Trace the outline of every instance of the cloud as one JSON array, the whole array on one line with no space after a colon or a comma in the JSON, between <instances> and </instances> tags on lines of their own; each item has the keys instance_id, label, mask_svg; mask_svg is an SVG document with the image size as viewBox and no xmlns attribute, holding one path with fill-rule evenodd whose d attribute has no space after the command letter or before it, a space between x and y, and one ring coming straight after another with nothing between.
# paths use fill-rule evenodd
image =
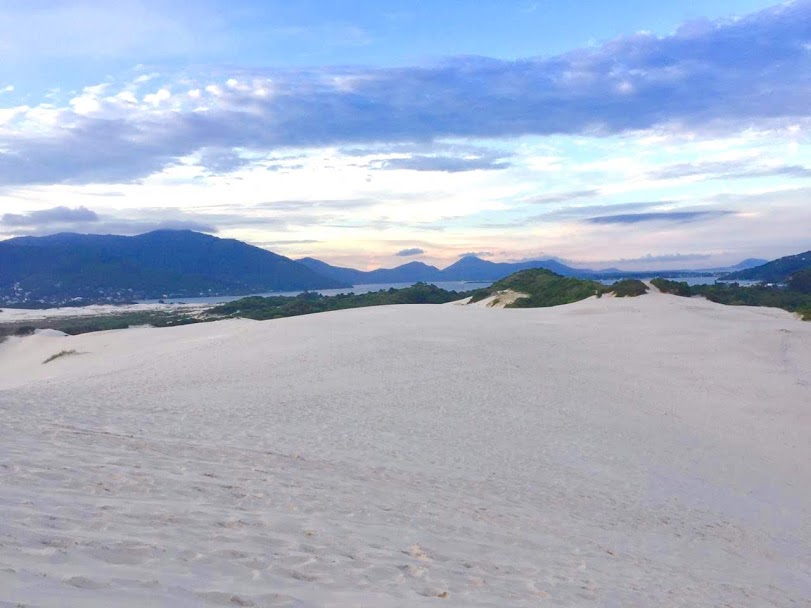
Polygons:
<instances>
[{"instance_id":1,"label":"cloud","mask_svg":"<svg viewBox=\"0 0 811 608\"><path fill-rule=\"evenodd\" d=\"M587 222L593 224L634 224L646 222L690 222L709 219L713 219L734 213L733 211L719 210L711 210L709 211L678 211L625 214L592 217L585 220Z\"/></svg>"},{"instance_id":2,"label":"cloud","mask_svg":"<svg viewBox=\"0 0 811 608\"><path fill-rule=\"evenodd\" d=\"M215 219L226 220L223 216L184 213L175 209L152 208L128 210L125 215L120 213L100 214L85 207L72 208L61 206L22 214L5 213L0 219L0 227L18 236L30 235L34 236L66 231L95 234L110 234L133 235L161 229L188 230L211 233L217 233L218 229L210 220Z\"/></svg>"},{"instance_id":3,"label":"cloud","mask_svg":"<svg viewBox=\"0 0 811 608\"><path fill-rule=\"evenodd\" d=\"M755 170L745 173L735 174L731 174L730 177L754 177L777 176L782 176L800 178L811 178L811 168L799 165L785 165L772 168L766 168L759 170Z\"/></svg>"},{"instance_id":4,"label":"cloud","mask_svg":"<svg viewBox=\"0 0 811 608\"><path fill-rule=\"evenodd\" d=\"M783 165L771 166L758 164L751 160L733 160L729 161L706 161L687 163L680 163L666 166L649 173L649 176L655 179L668 179L697 176L704 176L714 179L725 179L767 177L780 176L799 178L806 178L811 177L811 169L801 165Z\"/></svg>"},{"instance_id":5,"label":"cloud","mask_svg":"<svg viewBox=\"0 0 811 608\"><path fill-rule=\"evenodd\" d=\"M213 174L223 174L233 172L249 164L249 160L243 157L237 152L228 148L207 148L199 151L199 164Z\"/></svg>"},{"instance_id":6,"label":"cloud","mask_svg":"<svg viewBox=\"0 0 811 608\"><path fill-rule=\"evenodd\" d=\"M119 92L89 87L81 96L81 106L17 108L0 137L0 184L103 183L135 181L158 171L199 150L241 148L264 151L298 147L353 146L382 142L428 142L444 138L510 138L527 135L577 134L608 135L665 126L692 131L736 131L763 124L808 121L811 57L808 47L811 0L797 0L734 20L688 25L663 38L642 32L553 57L509 61L478 57L457 57L429 67L367 68L328 68L289 70L238 69L223 82L146 83L151 92L166 90L157 106L132 93L132 82ZM395 160L391 167L444 171L495 168L493 161L426 158Z\"/></svg>"},{"instance_id":7,"label":"cloud","mask_svg":"<svg viewBox=\"0 0 811 608\"><path fill-rule=\"evenodd\" d=\"M395 255L402 257L407 257L425 254L426 253L423 249L419 248L409 248L398 251Z\"/></svg>"},{"instance_id":8,"label":"cloud","mask_svg":"<svg viewBox=\"0 0 811 608\"><path fill-rule=\"evenodd\" d=\"M36 226L46 226L56 224L64 224L97 222L100 218L95 212L82 206L75 208L71 208L64 206L59 206L53 208L31 212L26 214L19 214L7 213L3 215L0 221L7 226L17 227Z\"/></svg>"},{"instance_id":9,"label":"cloud","mask_svg":"<svg viewBox=\"0 0 811 608\"><path fill-rule=\"evenodd\" d=\"M602 215L610 212L614 213L655 209L671 205L675 202L671 200L661 200L659 201L646 201L622 203L614 203L608 202L600 204L591 205L569 206L549 212L531 216L515 222L516 226L537 222L549 222L565 220L571 220L588 219L598 214Z\"/></svg>"},{"instance_id":10,"label":"cloud","mask_svg":"<svg viewBox=\"0 0 811 608\"><path fill-rule=\"evenodd\" d=\"M600 264L634 263L645 262L685 262L712 259L712 254L696 253L683 254L679 253L671 254L663 254L655 255L650 253L643 256L635 258L623 258L601 262Z\"/></svg>"},{"instance_id":11,"label":"cloud","mask_svg":"<svg viewBox=\"0 0 811 608\"><path fill-rule=\"evenodd\" d=\"M583 198L590 198L600 194L600 189L587 189L585 190L577 190L555 193L548 194L530 198L526 202L533 204L545 204L566 202Z\"/></svg>"},{"instance_id":12,"label":"cloud","mask_svg":"<svg viewBox=\"0 0 811 608\"><path fill-rule=\"evenodd\" d=\"M270 201L258 204L257 207L276 211L297 211L323 209L336 210L347 210L358 209L373 206L380 202L373 199L360 198L358 199L330 199L308 200L290 200Z\"/></svg>"},{"instance_id":13,"label":"cloud","mask_svg":"<svg viewBox=\"0 0 811 608\"><path fill-rule=\"evenodd\" d=\"M320 243L323 241L312 239L286 239L284 240L265 241L260 243L254 243L258 246L267 247L282 245L305 244L309 244Z\"/></svg>"},{"instance_id":14,"label":"cloud","mask_svg":"<svg viewBox=\"0 0 811 608\"><path fill-rule=\"evenodd\" d=\"M190 230L199 232L214 233L218 232L217 227L202 222L191 220L165 220L153 222L145 221L121 222L117 223L109 222L105 225L112 230L111 232L117 234L139 234L155 230Z\"/></svg>"},{"instance_id":15,"label":"cloud","mask_svg":"<svg viewBox=\"0 0 811 608\"><path fill-rule=\"evenodd\" d=\"M302 169L306 166L303 164L298 164L272 163L265 166L267 171L275 172L279 172L283 171L287 172Z\"/></svg>"},{"instance_id":16,"label":"cloud","mask_svg":"<svg viewBox=\"0 0 811 608\"><path fill-rule=\"evenodd\" d=\"M111 219L90 223L82 223L62 226L58 229L46 226L35 226L15 227L12 233L16 236L41 236L66 231L76 232L86 234L110 234L130 236L158 230L190 230L209 233L217 233L218 229L211 225L191 220L160 220L156 221L140 220L122 220Z\"/></svg>"},{"instance_id":17,"label":"cloud","mask_svg":"<svg viewBox=\"0 0 811 608\"><path fill-rule=\"evenodd\" d=\"M500 170L508 168L512 165L506 161L489 158L465 158L446 156L417 155L404 158L389 159L376 162L372 165L379 169L391 170L437 171L451 173L479 170Z\"/></svg>"},{"instance_id":18,"label":"cloud","mask_svg":"<svg viewBox=\"0 0 811 608\"><path fill-rule=\"evenodd\" d=\"M477 252L468 252L459 254L458 257L460 258L473 256L474 257L482 258L487 257L492 257L495 255L491 252L487 251L479 251Z\"/></svg>"}]
</instances>

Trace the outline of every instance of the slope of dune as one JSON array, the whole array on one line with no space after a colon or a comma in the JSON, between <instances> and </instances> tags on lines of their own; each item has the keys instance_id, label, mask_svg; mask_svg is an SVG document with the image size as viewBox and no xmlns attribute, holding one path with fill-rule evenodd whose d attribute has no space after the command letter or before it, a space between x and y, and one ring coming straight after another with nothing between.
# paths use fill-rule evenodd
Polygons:
<instances>
[{"instance_id":1,"label":"slope of dune","mask_svg":"<svg viewBox=\"0 0 811 608\"><path fill-rule=\"evenodd\" d=\"M811 326L780 310L734 307L652 293L640 299L601 298L547 309L494 310L475 306L386 306L261 322L236 320L164 329L135 329L64 337L42 334L0 343L0 606L511 606L806 606L811 598L811 441ZM61 351L76 352L42 363Z\"/></svg>"}]
</instances>

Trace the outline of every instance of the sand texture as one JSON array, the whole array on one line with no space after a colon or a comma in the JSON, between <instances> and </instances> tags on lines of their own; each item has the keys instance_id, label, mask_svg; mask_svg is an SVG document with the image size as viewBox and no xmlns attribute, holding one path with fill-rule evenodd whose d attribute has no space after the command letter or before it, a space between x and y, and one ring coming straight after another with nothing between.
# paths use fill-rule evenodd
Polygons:
<instances>
[{"instance_id":1,"label":"sand texture","mask_svg":"<svg viewBox=\"0 0 811 608\"><path fill-rule=\"evenodd\" d=\"M808 607L811 592L811 326L780 310L726 307L699 300L652 294L633 299L601 298L549 309L496 310L478 306L400 306L367 308L263 322L239 320L163 329L134 329L67 337L45 333L0 344L0 605L91 608L160 606L357 607L421 606Z\"/></svg>"}]
</instances>

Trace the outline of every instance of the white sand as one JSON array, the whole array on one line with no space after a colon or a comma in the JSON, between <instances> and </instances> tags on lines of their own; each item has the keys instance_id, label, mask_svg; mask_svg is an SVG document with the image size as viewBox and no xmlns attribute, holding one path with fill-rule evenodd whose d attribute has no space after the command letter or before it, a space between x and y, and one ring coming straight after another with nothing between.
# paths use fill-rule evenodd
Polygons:
<instances>
[{"instance_id":1,"label":"white sand","mask_svg":"<svg viewBox=\"0 0 811 608\"><path fill-rule=\"evenodd\" d=\"M779 310L724 307L703 301L653 294L633 299L595 299L552 309L491 311L481 307L423 306L370 308L264 322L230 321L165 329L135 329L70 337L39 335L0 344L0 606L375 606L668 606L805 607L811 597L811 326ZM40 361L62 350L78 351L43 365Z\"/></svg>"},{"instance_id":2,"label":"white sand","mask_svg":"<svg viewBox=\"0 0 811 608\"><path fill-rule=\"evenodd\" d=\"M519 299L529 297L527 294L522 293L511 290L501 290L486 298L475 302L471 302L472 297L467 297L447 303L450 305L468 305L489 308L505 308Z\"/></svg>"},{"instance_id":3,"label":"white sand","mask_svg":"<svg viewBox=\"0 0 811 608\"><path fill-rule=\"evenodd\" d=\"M505 308L519 299L529 297L527 294L522 293L511 290L501 290L492 295L477 302L471 303L469 297L463 300L457 301L457 303L490 308Z\"/></svg>"}]
</instances>

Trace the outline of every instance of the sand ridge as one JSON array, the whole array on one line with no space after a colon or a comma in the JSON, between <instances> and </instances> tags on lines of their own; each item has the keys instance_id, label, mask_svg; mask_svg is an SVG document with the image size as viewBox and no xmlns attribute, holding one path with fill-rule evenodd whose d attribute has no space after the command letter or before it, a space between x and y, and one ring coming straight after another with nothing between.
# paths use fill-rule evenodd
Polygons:
<instances>
[{"instance_id":1,"label":"sand ridge","mask_svg":"<svg viewBox=\"0 0 811 608\"><path fill-rule=\"evenodd\" d=\"M724 307L702 300L653 294L631 299L593 299L557 308L493 311L473 306L397 306L360 309L264 322L238 320L163 329L134 329L70 337L34 336L0 344L0 588L3 602L36 606L435 606L626 606L804 606L811 597L811 497L808 473L811 384L811 326L780 310ZM40 363L62 349L79 353Z\"/></svg>"},{"instance_id":2,"label":"sand ridge","mask_svg":"<svg viewBox=\"0 0 811 608\"><path fill-rule=\"evenodd\" d=\"M501 290L492 295L477 302L471 304L468 299L464 304L468 304L490 308L504 308L512 304L518 299L530 297L526 294L507 289L509 290Z\"/></svg>"}]
</instances>

